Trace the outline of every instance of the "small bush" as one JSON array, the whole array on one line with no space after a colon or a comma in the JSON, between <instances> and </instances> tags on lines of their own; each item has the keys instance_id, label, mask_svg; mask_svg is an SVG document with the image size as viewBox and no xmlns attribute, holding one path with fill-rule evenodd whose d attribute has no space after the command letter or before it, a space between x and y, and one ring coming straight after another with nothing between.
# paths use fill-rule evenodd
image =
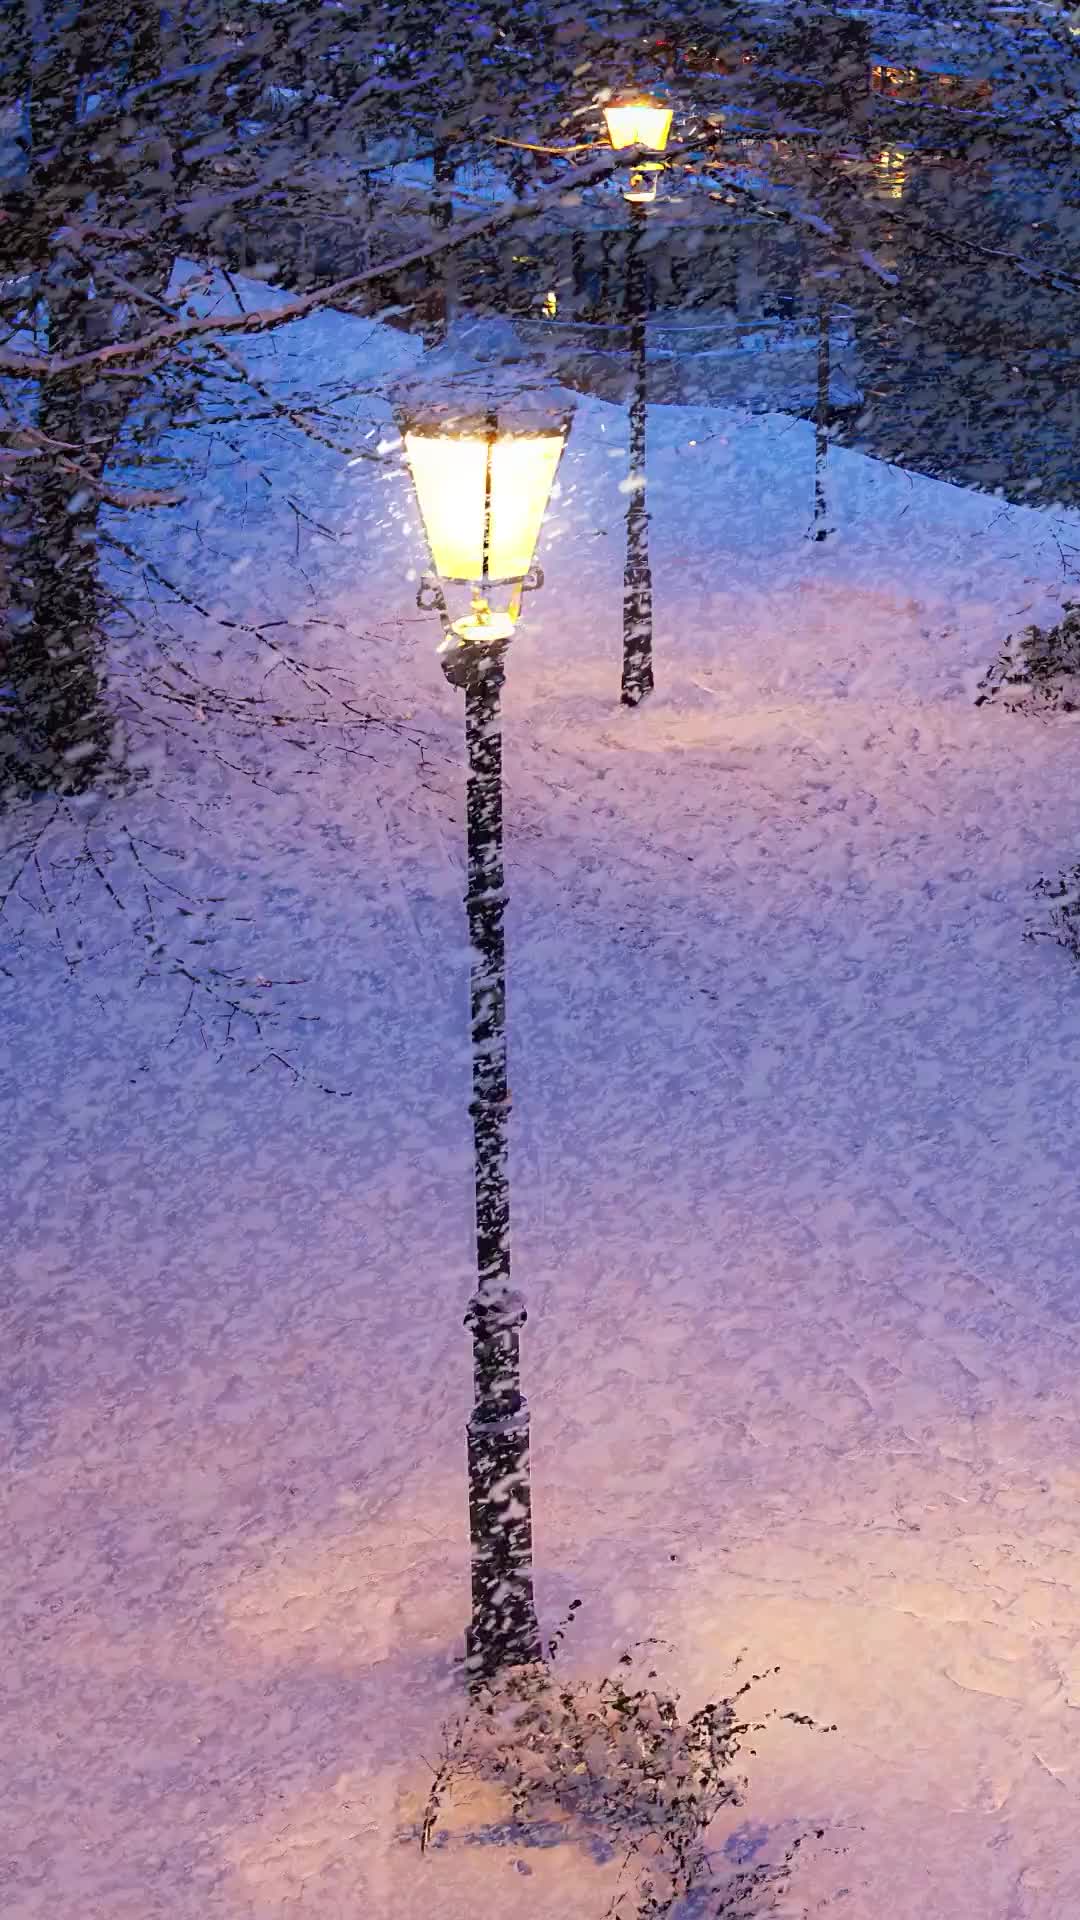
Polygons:
<instances>
[{"instance_id":1,"label":"small bush","mask_svg":"<svg viewBox=\"0 0 1080 1920\"><path fill-rule=\"evenodd\" d=\"M443 1760L434 1777L419 1836L422 1849L431 1844L444 1802L457 1780L469 1777L505 1788L512 1807L511 1833L531 1820L558 1821L566 1839L619 1854L637 1884L614 1895L608 1909L609 1920L635 1913L638 1920L666 1920L679 1901L690 1900L695 1920L746 1920L769 1911L808 1833L799 1833L780 1860L718 1875L706 1846L707 1834L721 1808L740 1806L747 1781L731 1772L746 1737L766 1724L743 1719L737 1704L765 1674L755 1674L729 1698L708 1702L683 1721L676 1694L662 1690L654 1667L642 1673L642 1648L658 1643L647 1642L621 1656L613 1672L597 1680L563 1681L543 1664L515 1669L475 1693L468 1712L447 1733ZM781 1717L811 1728L816 1722L791 1712ZM554 1657L562 1634L549 1647Z\"/></svg>"},{"instance_id":2,"label":"small bush","mask_svg":"<svg viewBox=\"0 0 1080 1920\"><path fill-rule=\"evenodd\" d=\"M1059 874L1055 880L1041 879L1035 883L1032 890L1036 897L1050 904L1042 922L1031 921L1025 930L1025 938L1034 940L1040 938L1050 939L1067 950L1080 962L1080 863Z\"/></svg>"},{"instance_id":3,"label":"small bush","mask_svg":"<svg viewBox=\"0 0 1080 1920\"><path fill-rule=\"evenodd\" d=\"M1070 712L1080 710L1080 603L1063 604L1063 619L1046 629L1033 624L1024 629L1018 637L1009 636L1002 651L980 683L976 706L999 699L1015 709Z\"/></svg>"}]
</instances>

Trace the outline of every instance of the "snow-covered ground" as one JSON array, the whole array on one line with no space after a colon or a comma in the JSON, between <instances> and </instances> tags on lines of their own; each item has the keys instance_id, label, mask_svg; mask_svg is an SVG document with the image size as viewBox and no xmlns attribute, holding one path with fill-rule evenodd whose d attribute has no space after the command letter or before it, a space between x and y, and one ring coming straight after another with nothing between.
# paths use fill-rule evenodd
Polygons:
<instances>
[{"instance_id":1,"label":"snow-covered ground","mask_svg":"<svg viewBox=\"0 0 1080 1920\"><path fill-rule=\"evenodd\" d=\"M672 408L649 417L658 693L635 714L618 707L625 422L612 407L581 402L541 555L548 575L513 646L505 700L515 1272L527 1295L538 1596L548 1625L581 1596L569 1665L593 1671L639 1635L665 1637L664 1673L692 1704L729 1686L734 1655L782 1668L759 1699L839 1723L829 1737L775 1725L757 1739L739 1847L777 1844L808 1819L829 1825L782 1910L872 1920L1073 1920L1080 1909L1080 1420L1076 1402L1080 977L1050 944L1022 942L1032 880L1078 855L1080 738L1069 719L1043 724L971 704L977 677L1009 631L1061 601L1075 519L1023 511L839 451L829 461L831 542L812 545L813 429L784 419ZM375 715L354 757L281 748L258 787L176 744L123 818L149 835L191 805L194 868L206 833L265 975L305 976L282 1046L310 1079L177 1027L184 983L142 985L121 930L79 988L33 918L6 987L4 1398L5 1916L22 1920L280 1920L286 1915L593 1920L610 1896L612 1869L562 1847L491 1844L467 1825L422 1859L409 1831L456 1694L451 1663L468 1610L463 1428L469 1405L470 1178L461 716L405 574L424 565L402 475L260 430L250 475L219 445L192 501L148 530L159 559L235 616L287 618L310 657L346 666ZM338 316L307 322L258 349L263 373L349 382L416 359L416 343ZM246 636L189 620L191 648L251 689L269 664ZM309 606L337 625L301 635ZM337 536L317 537L289 496Z\"/></svg>"}]
</instances>

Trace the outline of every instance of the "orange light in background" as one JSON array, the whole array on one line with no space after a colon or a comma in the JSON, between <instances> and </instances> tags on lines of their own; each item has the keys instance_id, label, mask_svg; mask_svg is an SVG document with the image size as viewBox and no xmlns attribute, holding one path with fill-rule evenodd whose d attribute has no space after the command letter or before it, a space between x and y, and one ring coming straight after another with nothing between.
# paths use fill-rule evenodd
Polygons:
<instances>
[{"instance_id":1,"label":"orange light in background","mask_svg":"<svg viewBox=\"0 0 1080 1920\"><path fill-rule=\"evenodd\" d=\"M877 154L874 161L875 180L880 197L892 200L902 200L908 180L908 152L898 148L885 148Z\"/></svg>"}]
</instances>

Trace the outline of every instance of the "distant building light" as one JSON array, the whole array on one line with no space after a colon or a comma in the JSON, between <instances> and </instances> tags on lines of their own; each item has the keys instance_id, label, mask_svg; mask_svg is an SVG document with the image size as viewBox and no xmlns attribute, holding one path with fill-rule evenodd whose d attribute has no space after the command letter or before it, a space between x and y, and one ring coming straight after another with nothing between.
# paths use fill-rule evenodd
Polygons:
<instances>
[{"instance_id":1,"label":"distant building light","mask_svg":"<svg viewBox=\"0 0 1080 1920\"><path fill-rule=\"evenodd\" d=\"M884 148L875 156L874 165L875 178L881 197L893 200L903 199L908 179L908 153L900 148Z\"/></svg>"}]
</instances>

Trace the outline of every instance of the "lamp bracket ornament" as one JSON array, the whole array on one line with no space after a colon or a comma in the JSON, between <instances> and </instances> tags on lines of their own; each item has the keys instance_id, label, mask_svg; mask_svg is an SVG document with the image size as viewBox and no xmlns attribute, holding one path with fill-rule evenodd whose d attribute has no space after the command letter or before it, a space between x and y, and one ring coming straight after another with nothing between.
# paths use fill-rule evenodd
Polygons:
<instances>
[{"instance_id":1,"label":"lamp bracket ornament","mask_svg":"<svg viewBox=\"0 0 1080 1920\"><path fill-rule=\"evenodd\" d=\"M437 577L426 573L422 578L416 597L417 608L421 611L438 611L444 636L449 636L451 632L451 624L446 600L442 585Z\"/></svg>"}]
</instances>

